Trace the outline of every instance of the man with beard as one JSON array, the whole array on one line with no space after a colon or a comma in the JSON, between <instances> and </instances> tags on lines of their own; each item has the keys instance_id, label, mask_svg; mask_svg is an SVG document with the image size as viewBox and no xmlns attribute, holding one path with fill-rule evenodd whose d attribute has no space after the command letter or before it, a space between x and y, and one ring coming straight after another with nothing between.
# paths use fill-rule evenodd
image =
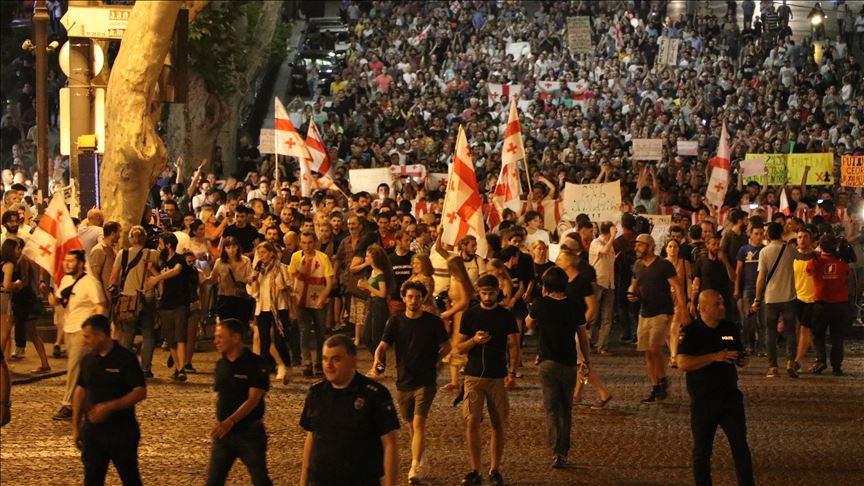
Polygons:
<instances>
[{"instance_id":1,"label":"man with beard","mask_svg":"<svg viewBox=\"0 0 864 486\"><path fill-rule=\"evenodd\" d=\"M678 299L676 310L672 294L673 288L677 295L684 295L684 289L678 280L675 268L668 260L656 257L654 250L655 243L651 235L642 233L635 239L635 249L637 261L634 267L634 275L626 297L632 302L639 300L641 304L637 332L637 351L645 352L647 374L652 387L651 394L641 403L655 403L663 400L667 397L668 381L666 377L666 361L662 349L668 337L674 312L679 312L678 321L684 326L690 321L684 299Z\"/></svg>"}]
</instances>

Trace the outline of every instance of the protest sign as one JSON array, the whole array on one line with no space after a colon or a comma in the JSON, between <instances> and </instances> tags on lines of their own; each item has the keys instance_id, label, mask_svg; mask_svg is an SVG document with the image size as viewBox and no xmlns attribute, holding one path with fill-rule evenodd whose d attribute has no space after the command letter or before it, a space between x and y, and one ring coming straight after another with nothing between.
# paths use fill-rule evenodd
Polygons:
<instances>
[{"instance_id":1,"label":"protest sign","mask_svg":"<svg viewBox=\"0 0 864 486\"><path fill-rule=\"evenodd\" d=\"M271 128L261 128L259 135L258 149L261 154L271 154L275 153L275 130Z\"/></svg>"},{"instance_id":2,"label":"protest sign","mask_svg":"<svg viewBox=\"0 0 864 486\"><path fill-rule=\"evenodd\" d=\"M633 160L661 160L663 152L663 139L636 139L632 139Z\"/></svg>"},{"instance_id":3,"label":"protest sign","mask_svg":"<svg viewBox=\"0 0 864 486\"><path fill-rule=\"evenodd\" d=\"M677 59L680 43L680 39L661 36L658 41L659 51L655 61L655 66L659 66L668 65L673 66L677 64Z\"/></svg>"},{"instance_id":4,"label":"protest sign","mask_svg":"<svg viewBox=\"0 0 864 486\"><path fill-rule=\"evenodd\" d=\"M621 215L620 207L621 201L620 180L608 183L590 184L578 184L566 183L563 193L564 213L566 219L574 220L578 214L584 213L594 222L610 221L615 222L619 220Z\"/></svg>"},{"instance_id":5,"label":"protest sign","mask_svg":"<svg viewBox=\"0 0 864 486\"><path fill-rule=\"evenodd\" d=\"M841 186L846 187L864 187L864 156L843 156L841 160Z\"/></svg>"},{"instance_id":6,"label":"protest sign","mask_svg":"<svg viewBox=\"0 0 864 486\"><path fill-rule=\"evenodd\" d=\"M790 184L796 185L800 184L804 174L804 170L806 166L810 167L807 178L806 185L829 185L833 184L833 153L793 153L786 156L787 176Z\"/></svg>"},{"instance_id":7,"label":"protest sign","mask_svg":"<svg viewBox=\"0 0 864 486\"><path fill-rule=\"evenodd\" d=\"M750 153L745 154L745 160L761 159L765 160L765 174L748 177L744 177L743 182L745 185L753 180L763 186L767 185L772 186L781 186L785 183L787 171L786 168L786 154L768 154L762 153L758 154Z\"/></svg>"},{"instance_id":8,"label":"protest sign","mask_svg":"<svg viewBox=\"0 0 864 486\"><path fill-rule=\"evenodd\" d=\"M349 179L351 192L354 193L365 191L376 197L377 187L383 183L390 185L391 195L395 193L394 182L391 171L389 167L381 167L383 168L361 169L355 169L349 170Z\"/></svg>"},{"instance_id":9,"label":"protest sign","mask_svg":"<svg viewBox=\"0 0 864 486\"><path fill-rule=\"evenodd\" d=\"M582 54L592 52L592 41L591 36L592 32L589 17L585 16L567 17L567 35L568 49L573 53L577 53Z\"/></svg>"},{"instance_id":10,"label":"protest sign","mask_svg":"<svg viewBox=\"0 0 864 486\"><path fill-rule=\"evenodd\" d=\"M741 162L741 177L747 178L757 176L761 176L766 174L766 163L764 158L756 158L754 159L747 159Z\"/></svg>"},{"instance_id":11,"label":"protest sign","mask_svg":"<svg viewBox=\"0 0 864 486\"><path fill-rule=\"evenodd\" d=\"M698 156L698 141L677 141L677 151L678 155L683 156Z\"/></svg>"},{"instance_id":12,"label":"protest sign","mask_svg":"<svg viewBox=\"0 0 864 486\"><path fill-rule=\"evenodd\" d=\"M655 242L655 254L660 255L662 250L668 241L669 228L672 226L671 215L642 214L642 216L649 220L652 225L651 235Z\"/></svg>"},{"instance_id":13,"label":"protest sign","mask_svg":"<svg viewBox=\"0 0 864 486\"><path fill-rule=\"evenodd\" d=\"M516 61L520 60L523 57L531 59L531 50L529 42L511 42L506 45L505 52L506 55L513 55L513 59Z\"/></svg>"}]
</instances>

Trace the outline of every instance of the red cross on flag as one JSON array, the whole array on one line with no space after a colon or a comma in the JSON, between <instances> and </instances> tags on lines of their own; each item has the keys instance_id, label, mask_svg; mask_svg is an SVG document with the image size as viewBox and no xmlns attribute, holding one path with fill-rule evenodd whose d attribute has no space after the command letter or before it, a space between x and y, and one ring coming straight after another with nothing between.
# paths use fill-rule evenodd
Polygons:
<instances>
[{"instance_id":1,"label":"red cross on flag","mask_svg":"<svg viewBox=\"0 0 864 486\"><path fill-rule=\"evenodd\" d=\"M291 156L300 159L312 159L304 141L294 126L290 119L284 106L277 96L274 101L275 103L274 137L275 141L275 153L278 155Z\"/></svg>"},{"instance_id":2,"label":"red cross on flag","mask_svg":"<svg viewBox=\"0 0 864 486\"><path fill-rule=\"evenodd\" d=\"M561 83L558 81L538 81L537 85L540 91L546 93L554 93L561 90Z\"/></svg>"},{"instance_id":3,"label":"red cross on flag","mask_svg":"<svg viewBox=\"0 0 864 486\"><path fill-rule=\"evenodd\" d=\"M507 101L521 92L521 84L511 84L509 85L492 83L488 83L487 86L489 97L489 106L493 106L496 102L500 102L506 105Z\"/></svg>"},{"instance_id":4,"label":"red cross on flag","mask_svg":"<svg viewBox=\"0 0 864 486\"><path fill-rule=\"evenodd\" d=\"M320 174L332 177L333 167L330 159L325 147L321 136L314 121L310 119L309 126L307 132L306 142L307 148L311 157L311 161L309 167Z\"/></svg>"},{"instance_id":5,"label":"red cross on flag","mask_svg":"<svg viewBox=\"0 0 864 486\"><path fill-rule=\"evenodd\" d=\"M27 242L22 254L41 267L52 276L57 286L65 274L63 263L65 256L69 251L84 248L77 235L77 231L67 208L62 191L57 191L53 196L46 211L39 220L39 224Z\"/></svg>"},{"instance_id":6,"label":"red cross on flag","mask_svg":"<svg viewBox=\"0 0 864 486\"><path fill-rule=\"evenodd\" d=\"M489 226L492 230L501 223L503 210L508 207L513 210L518 212L522 190L519 178L518 161L526 159L521 131L521 127L515 102L511 102L508 121L502 152L502 165L498 180L492 195L492 202L488 220Z\"/></svg>"},{"instance_id":7,"label":"red cross on flag","mask_svg":"<svg viewBox=\"0 0 864 486\"><path fill-rule=\"evenodd\" d=\"M461 238L467 235L476 236L478 245L477 254L484 258L488 255L484 224L482 218L482 201L479 192L470 151L464 129L460 126L453 159L450 169L448 184L442 214L443 229L442 236L443 243L455 246Z\"/></svg>"},{"instance_id":8,"label":"red cross on flag","mask_svg":"<svg viewBox=\"0 0 864 486\"><path fill-rule=\"evenodd\" d=\"M709 165L712 169L708 184L706 195L706 200L711 204L717 207L718 209L722 207L728 187L731 165L730 150L727 131L724 123L722 129L716 156L709 160Z\"/></svg>"},{"instance_id":9,"label":"red cross on flag","mask_svg":"<svg viewBox=\"0 0 864 486\"><path fill-rule=\"evenodd\" d=\"M408 41L411 46L416 47L422 42L426 40L429 31L431 27L431 24L426 26L423 30L413 37Z\"/></svg>"},{"instance_id":10,"label":"red cross on flag","mask_svg":"<svg viewBox=\"0 0 864 486\"><path fill-rule=\"evenodd\" d=\"M413 178L415 182L420 183L426 179L427 170L425 165L421 164L414 164L410 165L391 165L390 168L391 172L395 178L399 178L408 177Z\"/></svg>"}]
</instances>

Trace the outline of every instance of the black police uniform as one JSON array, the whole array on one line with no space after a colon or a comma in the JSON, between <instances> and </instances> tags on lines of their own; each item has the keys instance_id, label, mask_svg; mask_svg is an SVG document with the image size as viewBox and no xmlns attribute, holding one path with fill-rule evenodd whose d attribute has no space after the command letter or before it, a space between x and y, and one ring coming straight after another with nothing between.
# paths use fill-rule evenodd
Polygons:
<instances>
[{"instance_id":1,"label":"black police uniform","mask_svg":"<svg viewBox=\"0 0 864 486\"><path fill-rule=\"evenodd\" d=\"M138 446L140 438L140 430L136 418L134 406L113 412L102 422L97 424L89 423L86 419L86 412L96 404L121 398L136 388L146 386L144 375L135 354L114 341L111 350L104 357L94 351L87 354L82 358L77 385L85 390L84 421L79 438L82 444L82 460L85 471L85 485L103 485L110 461L113 462L124 485L142 485L138 464Z\"/></svg>"},{"instance_id":2,"label":"black police uniform","mask_svg":"<svg viewBox=\"0 0 864 486\"><path fill-rule=\"evenodd\" d=\"M693 468L695 485L711 485L711 458L714 438L718 424L722 428L728 439L735 464L738 485L754 485L752 460L746 436L746 426L743 396L737 385L737 370L735 364L724 362L714 362L699 369L686 373L687 388L691 398L691 428L693 436ZM737 325L723 319L716 328L709 327L700 319L683 328L678 349L679 354L695 357L725 350L736 350L743 354L743 347Z\"/></svg>"},{"instance_id":3,"label":"black police uniform","mask_svg":"<svg viewBox=\"0 0 864 486\"><path fill-rule=\"evenodd\" d=\"M245 464L254 485L271 485L266 459L267 435L262 421L265 410L265 401L263 396L257 406L242 419L235 424L225 436L213 440L208 474L207 485L223 485L232 466L238 458ZM232 362L223 355L216 365L214 390L218 393L217 406L217 418L221 423L234 413L248 398L250 387L269 391L269 376L265 369L265 363L258 355L247 348Z\"/></svg>"},{"instance_id":4,"label":"black police uniform","mask_svg":"<svg viewBox=\"0 0 864 486\"><path fill-rule=\"evenodd\" d=\"M345 389L334 388L327 380L312 385L306 399L300 422L303 429L314 434L308 476L310 485L319 486L341 485L348 486L364 486L379 485L384 472L383 463L384 452L381 437L401 426L388 388L356 372L355 377Z\"/></svg>"}]
</instances>

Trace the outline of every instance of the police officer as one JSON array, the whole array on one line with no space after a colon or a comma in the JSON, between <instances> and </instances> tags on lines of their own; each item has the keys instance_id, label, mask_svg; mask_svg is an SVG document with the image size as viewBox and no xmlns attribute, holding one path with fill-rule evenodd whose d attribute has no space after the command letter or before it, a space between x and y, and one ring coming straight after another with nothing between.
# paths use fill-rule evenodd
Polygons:
<instances>
[{"instance_id":1,"label":"police officer","mask_svg":"<svg viewBox=\"0 0 864 486\"><path fill-rule=\"evenodd\" d=\"M135 354L111 339L111 328L109 319L105 316L97 314L86 319L82 325L82 338L84 345L92 351L83 357L73 397L73 443L81 450L85 473L85 485L103 485L109 462L113 462L124 485L142 485L138 465L138 444L141 437L133 406L147 397L144 375Z\"/></svg>"},{"instance_id":2,"label":"police officer","mask_svg":"<svg viewBox=\"0 0 864 486\"><path fill-rule=\"evenodd\" d=\"M224 319L218 324L215 334L216 349L223 355L216 365L214 388L218 395L216 412L218 423L211 433L213 440L207 482L208 486L223 485L234 462L238 457L246 466L253 484L257 486L272 485L267 469L266 456L267 438L263 422L265 407L264 397L269 387L269 377L263 360L246 347L243 341L248 329L247 324L236 319Z\"/></svg>"},{"instance_id":3,"label":"police officer","mask_svg":"<svg viewBox=\"0 0 864 486\"><path fill-rule=\"evenodd\" d=\"M699 306L700 318L682 330L677 359L679 369L686 372L687 388L691 398L691 428L693 436L693 471L696 485L711 485L711 459L714 436L718 425L723 428L729 442L736 470L738 485L754 485L752 460L746 436L745 413L742 394L737 385L737 366L745 366L747 361L737 326L731 322L724 319L725 309L723 297L715 290L705 290L699 296Z\"/></svg>"},{"instance_id":4,"label":"police officer","mask_svg":"<svg viewBox=\"0 0 864 486\"><path fill-rule=\"evenodd\" d=\"M380 485L382 475L386 486L395 486L399 464L397 443L399 422L391 396L386 387L356 372L357 360L356 355L357 349L353 341L345 335L333 335L323 345L323 369L326 380L312 385L306 398L299 425L307 432L304 449L300 484L313 486L350 485L361 486Z\"/></svg>"}]
</instances>

